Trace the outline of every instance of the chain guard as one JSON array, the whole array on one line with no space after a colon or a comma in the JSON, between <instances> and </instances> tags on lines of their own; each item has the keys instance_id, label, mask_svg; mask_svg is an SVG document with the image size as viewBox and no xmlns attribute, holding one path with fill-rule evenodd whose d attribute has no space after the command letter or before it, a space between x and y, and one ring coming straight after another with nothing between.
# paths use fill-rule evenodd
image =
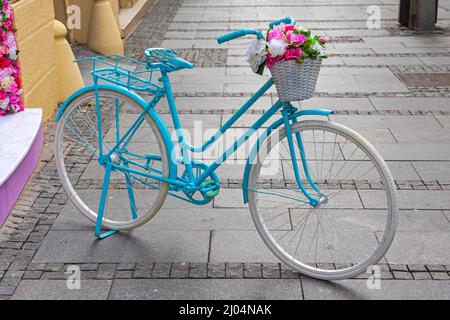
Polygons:
<instances>
[{"instance_id":1,"label":"chain guard","mask_svg":"<svg viewBox=\"0 0 450 320\"><path fill-rule=\"evenodd\" d=\"M183 192L189 200L191 202L200 205L209 204L220 192L220 181L216 174L214 173L209 175L209 179L206 179L202 184L201 189L196 191L190 192L183 190ZM208 168L206 164L202 162L193 160L191 165L193 170L194 176L196 178L200 177ZM183 179L189 180L189 176L187 171L185 170L182 176Z\"/></svg>"}]
</instances>

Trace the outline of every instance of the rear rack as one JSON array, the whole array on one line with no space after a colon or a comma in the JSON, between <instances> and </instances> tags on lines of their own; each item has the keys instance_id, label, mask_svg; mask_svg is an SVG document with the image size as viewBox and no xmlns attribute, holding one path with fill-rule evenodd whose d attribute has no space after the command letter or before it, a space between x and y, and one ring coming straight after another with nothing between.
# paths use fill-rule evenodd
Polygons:
<instances>
[{"instance_id":1,"label":"rear rack","mask_svg":"<svg viewBox=\"0 0 450 320\"><path fill-rule=\"evenodd\" d=\"M159 70L155 68L149 68L148 64L125 56L112 54L114 55L106 55L76 60L77 63L87 61L92 61L92 74L94 81L94 83L99 79L106 81L133 91L146 92L153 94L161 91L162 87L153 81L153 72ZM159 74L154 75L159 77Z\"/></svg>"}]
</instances>

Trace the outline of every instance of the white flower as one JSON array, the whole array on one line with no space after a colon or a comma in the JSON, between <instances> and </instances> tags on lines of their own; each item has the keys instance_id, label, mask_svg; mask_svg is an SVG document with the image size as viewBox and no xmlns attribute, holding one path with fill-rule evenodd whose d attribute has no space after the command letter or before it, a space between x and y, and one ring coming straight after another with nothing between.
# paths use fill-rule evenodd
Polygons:
<instances>
[{"instance_id":1,"label":"white flower","mask_svg":"<svg viewBox=\"0 0 450 320\"><path fill-rule=\"evenodd\" d=\"M253 72L257 73L261 65L265 62L266 58L266 50L265 52L266 43L264 40L256 39L254 39L251 43L248 49L247 54L247 61L250 65L252 69Z\"/></svg>"},{"instance_id":2,"label":"white flower","mask_svg":"<svg viewBox=\"0 0 450 320\"><path fill-rule=\"evenodd\" d=\"M7 96L6 99L0 101L0 109L5 110L6 110L9 104L9 99Z\"/></svg>"},{"instance_id":3,"label":"white flower","mask_svg":"<svg viewBox=\"0 0 450 320\"><path fill-rule=\"evenodd\" d=\"M0 85L0 87L2 87L4 89L8 88L15 80L13 76L7 75L3 80Z\"/></svg>"},{"instance_id":4,"label":"white flower","mask_svg":"<svg viewBox=\"0 0 450 320\"><path fill-rule=\"evenodd\" d=\"M317 52L319 58L323 58L328 56L327 55L325 48L317 42L312 46L312 49Z\"/></svg>"},{"instance_id":5,"label":"white flower","mask_svg":"<svg viewBox=\"0 0 450 320\"><path fill-rule=\"evenodd\" d=\"M284 40L274 39L273 39L269 42L268 46L268 50L272 57L275 57L283 55L286 51L286 49L288 45Z\"/></svg>"}]
</instances>

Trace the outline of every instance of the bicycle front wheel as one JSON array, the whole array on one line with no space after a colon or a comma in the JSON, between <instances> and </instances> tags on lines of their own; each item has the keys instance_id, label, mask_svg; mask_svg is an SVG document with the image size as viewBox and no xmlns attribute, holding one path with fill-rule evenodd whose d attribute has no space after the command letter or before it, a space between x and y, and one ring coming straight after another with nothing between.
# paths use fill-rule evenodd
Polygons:
<instances>
[{"instance_id":1,"label":"bicycle front wheel","mask_svg":"<svg viewBox=\"0 0 450 320\"><path fill-rule=\"evenodd\" d=\"M304 274L319 279L332 280L349 278L367 271L368 267L377 263L381 260L393 241L397 224L397 194L392 176L386 164L374 147L369 142L356 132L339 124L323 121L303 121L292 125L291 134L297 157L296 161L302 183L309 194L320 201L320 205L312 206L309 198L300 189L294 174L295 166L291 156L286 129L282 129L274 133L260 148L257 161L251 168L248 189L250 210L257 229L263 240L275 255L287 265ZM305 158L303 163L299 150L302 146Z\"/></svg>"},{"instance_id":2,"label":"bicycle front wheel","mask_svg":"<svg viewBox=\"0 0 450 320\"><path fill-rule=\"evenodd\" d=\"M95 90L90 90L75 99L67 106L57 126L55 136L55 156L58 170L64 189L76 207L86 218L95 223L102 191L105 173L105 166L99 159L100 154L106 154L120 142L120 146L110 157L112 163L135 170L134 172L119 169L112 171L110 180L102 227L117 230L127 230L136 228L147 222L156 215L167 197L168 185L157 180L146 177L138 173L146 173L168 178L169 173L167 150L159 129L150 115L146 113L142 122L133 133L121 142L122 138L139 118L144 111L143 107L127 96L112 90L99 90L100 113L97 112ZM103 150L100 151L99 137L101 137ZM101 130L97 127L100 122Z\"/></svg>"}]
</instances>

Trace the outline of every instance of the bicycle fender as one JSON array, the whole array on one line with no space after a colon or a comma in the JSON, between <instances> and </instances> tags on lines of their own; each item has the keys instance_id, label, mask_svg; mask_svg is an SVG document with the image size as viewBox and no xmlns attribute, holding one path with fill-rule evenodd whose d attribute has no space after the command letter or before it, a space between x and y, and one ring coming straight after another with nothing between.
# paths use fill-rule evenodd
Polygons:
<instances>
[{"instance_id":1,"label":"bicycle fender","mask_svg":"<svg viewBox=\"0 0 450 320\"><path fill-rule=\"evenodd\" d=\"M148 111L148 113L153 120L160 131L165 144L168 157L169 165L169 175L170 179L177 179L177 164L173 161L174 147L170 134L165 124L155 109L151 108ZM142 106L143 109L146 109L148 105L148 102L144 100L141 96L127 89L111 85L105 84L98 84L97 86L99 90L108 90L117 92L125 95L138 104ZM58 123L59 122L67 107L72 101L81 95L87 92L96 90L94 85L93 85L80 89L74 93L61 105L56 118L55 122Z\"/></svg>"},{"instance_id":2,"label":"bicycle fender","mask_svg":"<svg viewBox=\"0 0 450 320\"><path fill-rule=\"evenodd\" d=\"M249 203L248 202L248 181L250 173L251 168L258 153L260 149L260 147L270 135L274 131L278 129L283 123L283 119L280 119L270 125L258 139L255 145L253 146L246 163L244 174L242 187L243 191L243 199L245 204ZM300 117L309 115L322 116L326 117L334 113L334 111L325 109L307 109L309 110L304 110L293 113L290 117L290 119L300 118Z\"/></svg>"}]
</instances>

